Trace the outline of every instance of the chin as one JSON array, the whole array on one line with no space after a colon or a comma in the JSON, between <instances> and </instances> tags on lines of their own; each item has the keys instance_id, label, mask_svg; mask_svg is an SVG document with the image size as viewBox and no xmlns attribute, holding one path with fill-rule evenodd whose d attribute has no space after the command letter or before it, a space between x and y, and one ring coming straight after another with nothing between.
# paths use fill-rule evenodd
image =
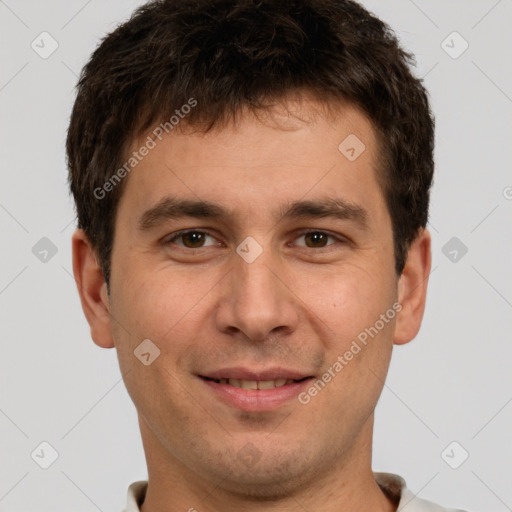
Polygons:
<instances>
[{"instance_id":1,"label":"chin","mask_svg":"<svg viewBox=\"0 0 512 512\"><path fill-rule=\"evenodd\" d=\"M251 460L249 456L243 458L244 450L240 450L241 456L235 453L235 460L227 461L224 453L223 461L216 469L216 473L211 480L220 481L219 486L227 492L245 499L249 498L255 501L274 501L289 497L296 490L302 490L312 478L315 471L311 468L316 467L308 458L302 447L292 454L279 451L270 447L271 454L259 453L259 460ZM252 449L246 449L245 453L251 453ZM211 473L211 466L208 467Z\"/></svg>"}]
</instances>

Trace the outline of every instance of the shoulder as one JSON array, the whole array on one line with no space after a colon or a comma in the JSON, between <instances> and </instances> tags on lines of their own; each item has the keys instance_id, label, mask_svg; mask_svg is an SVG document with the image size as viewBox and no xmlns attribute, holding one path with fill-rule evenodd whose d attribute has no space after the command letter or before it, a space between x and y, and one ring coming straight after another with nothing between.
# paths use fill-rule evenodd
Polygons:
<instances>
[{"instance_id":1,"label":"shoulder","mask_svg":"<svg viewBox=\"0 0 512 512\"><path fill-rule=\"evenodd\" d=\"M126 506L121 512L140 512L140 506L144 500L147 488L148 482L146 481L138 481L131 484L128 489L127 493L127 497Z\"/></svg>"},{"instance_id":2,"label":"shoulder","mask_svg":"<svg viewBox=\"0 0 512 512\"><path fill-rule=\"evenodd\" d=\"M413 492L407 488L405 480L398 475L389 473L380 473L376 472L374 475L376 481L384 493L396 501L399 511L407 505L407 512L466 512L460 509L446 508L432 502L418 498Z\"/></svg>"}]
</instances>

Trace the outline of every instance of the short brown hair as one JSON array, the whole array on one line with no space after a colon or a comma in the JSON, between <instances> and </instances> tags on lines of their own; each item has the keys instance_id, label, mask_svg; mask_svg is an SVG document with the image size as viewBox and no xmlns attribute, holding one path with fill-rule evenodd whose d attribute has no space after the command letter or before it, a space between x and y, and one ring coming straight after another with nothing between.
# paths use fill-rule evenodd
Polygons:
<instances>
[{"instance_id":1,"label":"short brown hair","mask_svg":"<svg viewBox=\"0 0 512 512\"><path fill-rule=\"evenodd\" d=\"M186 116L186 124L207 130L237 116L243 108L266 109L269 99L279 99L294 91L307 91L323 102L346 100L359 107L371 120L379 138L384 165L379 178L392 221L396 272L401 275L411 243L428 220L429 192L433 174L434 123L424 86L409 70L414 58L401 48L396 37L387 25L352 0L155 0L137 9L130 19L104 38L81 73L67 137L67 152L70 186L75 200L79 227L84 230L98 254L99 261L108 285L116 211L124 181L99 200L95 192L112 178L125 159L127 145L154 123L165 121L192 98L198 103Z\"/></svg>"}]
</instances>

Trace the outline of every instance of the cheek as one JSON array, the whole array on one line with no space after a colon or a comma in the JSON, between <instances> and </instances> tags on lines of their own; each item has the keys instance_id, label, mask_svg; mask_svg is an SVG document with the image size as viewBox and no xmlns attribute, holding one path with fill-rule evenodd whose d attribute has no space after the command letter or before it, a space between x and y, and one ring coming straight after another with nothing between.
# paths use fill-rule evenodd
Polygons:
<instances>
[{"instance_id":1,"label":"cheek","mask_svg":"<svg viewBox=\"0 0 512 512\"><path fill-rule=\"evenodd\" d=\"M115 287L112 315L116 320L112 323L118 358L128 392L140 411L150 414L154 411L165 410L171 402L173 412L187 398L183 394L183 388L177 375L182 370L179 366L180 357L190 346L190 340L198 337L194 333L204 327L197 319L197 305L204 293L192 290L185 290L178 280L172 282L163 276L163 272L145 273L139 269L139 273L133 269L130 277ZM142 354L142 345L145 353L149 352L150 364L146 365L136 356ZM144 340L151 340L150 345ZM186 420L180 416L180 421ZM172 272L167 272L168 277Z\"/></svg>"},{"instance_id":2,"label":"cheek","mask_svg":"<svg viewBox=\"0 0 512 512\"><path fill-rule=\"evenodd\" d=\"M130 273L124 274L132 276L124 280L117 290L113 315L126 326L134 343L138 343L147 338L153 341L161 350L179 352L188 345L190 339L195 339L198 331L205 328L204 320L208 291L214 287L219 278L209 273L180 273L179 269L169 268L149 270L133 266ZM120 332L119 335L126 337L126 332Z\"/></svg>"},{"instance_id":3,"label":"cheek","mask_svg":"<svg viewBox=\"0 0 512 512\"><path fill-rule=\"evenodd\" d=\"M373 270L369 273L367 267L350 265L320 274L319 272L314 278L297 276L292 280L294 291L304 304L304 311L323 323L325 327L336 340L347 340L352 338L365 328L373 325L386 310L392 306L396 295L396 285L388 276L389 272Z\"/></svg>"}]
</instances>

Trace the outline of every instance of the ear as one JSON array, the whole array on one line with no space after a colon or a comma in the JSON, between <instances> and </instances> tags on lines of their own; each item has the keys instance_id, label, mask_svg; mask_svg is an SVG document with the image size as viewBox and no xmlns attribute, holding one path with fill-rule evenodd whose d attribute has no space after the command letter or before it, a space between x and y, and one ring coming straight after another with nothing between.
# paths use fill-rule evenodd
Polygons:
<instances>
[{"instance_id":1,"label":"ear","mask_svg":"<svg viewBox=\"0 0 512 512\"><path fill-rule=\"evenodd\" d=\"M426 299L427 288L431 265L431 235L426 229L422 229L412 244L408 252L406 264L398 282L398 300L402 307L397 317L394 336L393 340L395 345L401 345L409 342L416 336L420 328L424 312Z\"/></svg>"},{"instance_id":2,"label":"ear","mask_svg":"<svg viewBox=\"0 0 512 512\"><path fill-rule=\"evenodd\" d=\"M106 283L101 268L98 263L95 250L83 230L77 229L72 237L72 247L73 271L79 294L83 311L89 324L93 341L102 348L110 348L114 347L109 309L109 301Z\"/></svg>"}]
</instances>

